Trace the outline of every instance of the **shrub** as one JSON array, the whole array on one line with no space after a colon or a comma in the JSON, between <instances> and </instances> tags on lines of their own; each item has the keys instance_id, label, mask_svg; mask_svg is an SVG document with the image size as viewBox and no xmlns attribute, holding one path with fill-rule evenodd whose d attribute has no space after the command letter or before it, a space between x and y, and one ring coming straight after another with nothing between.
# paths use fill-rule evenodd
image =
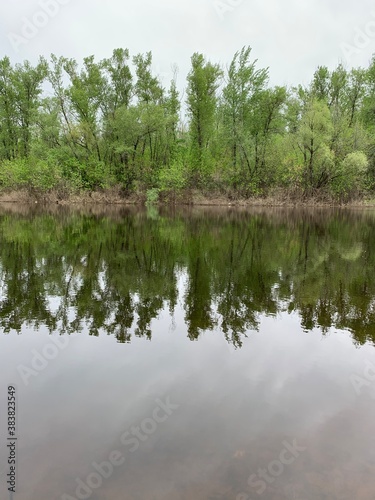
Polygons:
<instances>
[{"instance_id":1,"label":"shrub","mask_svg":"<svg viewBox=\"0 0 375 500\"><path fill-rule=\"evenodd\" d=\"M161 190L167 190L165 191L176 190L180 190L184 189L187 185L188 181L188 174L187 170L182 162L175 162L169 167L164 167L160 170L159 175L159 183Z\"/></svg>"},{"instance_id":2,"label":"shrub","mask_svg":"<svg viewBox=\"0 0 375 500\"><path fill-rule=\"evenodd\" d=\"M368 166L368 160L365 154L360 151L355 151L347 155L338 167L336 174L332 180L331 187L333 192L337 195L344 198L354 194L357 191L361 190L364 186L365 176Z\"/></svg>"},{"instance_id":3,"label":"shrub","mask_svg":"<svg viewBox=\"0 0 375 500\"><path fill-rule=\"evenodd\" d=\"M28 162L24 159L18 159L14 160L7 160L2 162L0 169L0 186L6 189L10 188L12 189L26 187L28 183L29 177L29 167Z\"/></svg>"},{"instance_id":4,"label":"shrub","mask_svg":"<svg viewBox=\"0 0 375 500\"><path fill-rule=\"evenodd\" d=\"M159 189L155 188L151 188L153 189L149 189L146 193L146 205L152 205L158 203L159 199Z\"/></svg>"}]
</instances>

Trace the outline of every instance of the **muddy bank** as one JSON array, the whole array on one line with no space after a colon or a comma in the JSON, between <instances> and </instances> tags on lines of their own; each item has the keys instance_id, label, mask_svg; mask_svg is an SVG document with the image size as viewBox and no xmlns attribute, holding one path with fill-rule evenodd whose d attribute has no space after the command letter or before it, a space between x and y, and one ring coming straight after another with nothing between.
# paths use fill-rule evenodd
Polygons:
<instances>
[{"instance_id":1,"label":"muddy bank","mask_svg":"<svg viewBox=\"0 0 375 500\"><path fill-rule=\"evenodd\" d=\"M282 190L275 191L266 196L251 197L247 198L238 196L232 194L226 195L195 190L186 190L181 192L167 193L161 191L157 204L164 205L218 206L259 207L349 207L357 208L375 207L375 197L365 196L347 201L341 201L324 195L309 197L294 195ZM54 190L47 192L43 192L25 189L0 191L0 204L31 204L36 205L41 204L70 206L79 205L113 205L134 206L145 205L147 201L147 193L126 193L120 188L111 188L106 190L90 191L84 191L73 193L62 193Z\"/></svg>"},{"instance_id":2,"label":"muddy bank","mask_svg":"<svg viewBox=\"0 0 375 500\"><path fill-rule=\"evenodd\" d=\"M141 196L134 194L126 195L119 189L112 189L97 191L85 191L68 193L66 192L62 193L57 190L53 190L46 192L25 189L0 191L0 203L19 204L49 204L72 205L80 205L84 204L91 205L134 205L141 204L143 200Z\"/></svg>"}]
</instances>

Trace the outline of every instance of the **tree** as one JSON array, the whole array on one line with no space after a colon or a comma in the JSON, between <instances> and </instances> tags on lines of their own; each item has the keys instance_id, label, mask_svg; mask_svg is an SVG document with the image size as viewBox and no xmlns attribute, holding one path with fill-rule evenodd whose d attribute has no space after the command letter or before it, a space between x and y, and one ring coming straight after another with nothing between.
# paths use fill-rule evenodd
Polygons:
<instances>
[{"instance_id":1,"label":"tree","mask_svg":"<svg viewBox=\"0 0 375 500\"><path fill-rule=\"evenodd\" d=\"M1 157L9 160L16 159L18 152L18 131L16 99L16 92L14 88L14 73L9 57L4 57L0 62L0 125Z\"/></svg>"},{"instance_id":2,"label":"tree","mask_svg":"<svg viewBox=\"0 0 375 500\"><path fill-rule=\"evenodd\" d=\"M26 158L30 154L31 140L31 132L36 120L39 103L39 98L42 92L42 84L46 77L47 73L47 63L42 57L38 64L34 67L27 61L12 68L9 58L6 57L0 61L0 112L1 138L4 156L9 159L14 159L18 157Z\"/></svg>"},{"instance_id":3,"label":"tree","mask_svg":"<svg viewBox=\"0 0 375 500\"><path fill-rule=\"evenodd\" d=\"M83 69L79 73L77 63L74 59L64 60L64 68L70 79L71 84L67 93L69 99L75 122L75 127L74 131L75 139L75 144L82 148L86 160L95 155L97 161L101 161L100 141L99 139L101 131L100 129L99 112L103 106L103 101L105 93L105 81L102 71L102 66L94 62L94 55L84 59L84 64Z\"/></svg>"},{"instance_id":4,"label":"tree","mask_svg":"<svg viewBox=\"0 0 375 500\"><path fill-rule=\"evenodd\" d=\"M103 60L101 64L107 78L105 89L105 96L103 110L103 115L107 118L115 113L116 109L122 106L129 107L134 92L133 83L133 77L128 62L130 57L128 49L123 49L119 48L114 50L111 58Z\"/></svg>"},{"instance_id":5,"label":"tree","mask_svg":"<svg viewBox=\"0 0 375 500\"><path fill-rule=\"evenodd\" d=\"M151 104L160 104L164 95L164 91L157 77L152 76L152 53L148 51L145 55L141 54L134 56L133 61L136 68L136 72L137 80L135 86L135 94L140 103Z\"/></svg>"},{"instance_id":6,"label":"tree","mask_svg":"<svg viewBox=\"0 0 375 500\"><path fill-rule=\"evenodd\" d=\"M363 100L366 94L367 86L367 71L361 68L355 69L353 68L348 76L347 83L345 90L345 94L344 98L345 108L348 115L349 127L353 127L357 121L359 112L363 104Z\"/></svg>"},{"instance_id":7,"label":"tree","mask_svg":"<svg viewBox=\"0 0 375 500\"><path fill-rule=\"evenodd\" d=\"M329 180L333 161L332 154L329 146L332 134L332 125L330 113L328 106L324 102L314 99L308 105L302 117L297 136L298 146L303 156L303 181L305 190L309 190L319 188L327 184Z\"/></svg>"},{"instance_id":8,"label":"tree","mask_svg":"<svg viewBox=\"0 0 375 500\"><path fill-rule=\"evenodd\" d=\"M193 161L195 161L195 167L204 168L204 162L214 130L215 115L218 97L217 92L223 72L218 65L207 62L202 54L196 53L191 57L191 63L192 67L187 78L188 83L187 90L187 109L190 119L190 131L191 145L193 153Z\"/></svg>"},{"instance_id":9,"label":"tree","mask_svg":"<svg viewBox=\"0 0 375 500\"><path fill-rule=\"evenodd\" d=\"M311 92L314 97L319 100L327 103L327 105L329 101L330 85L330 72L326 66L319 66L314 74L312 83L311 88Z\"/></svg>"},{"instance_id":10,"label":"tree","mask_svg":"<svg viewBox=\"0 0 375 500\"><path fill-rule=\"evenodd\" d=\"M242 167L244 161L248 169L251 169L247 144L247 138L250 131L252 108L256 101L260 93L264 88L268 79L268 70L264 69L256 69L257 60L250 62L251 51L251 47L243 47L240 52L236 52L229 67L227 77L227 81L222 93L222 108L224 123L224 132L228 139L231 155L232 168L236 171L239 163Z\"/></svg>"},{"instance_id":11,"label":"tree","mask_svg":"<svg viewBox=\"0 0 375 500\"><path fill-rule=\"evenodd\" d=\"M266 159L268 148L270 144L272 136L278 134L283 134L285 127L285 121L281 112L286 100L287 93L285 87L276 87L273 89L266 89L260 92L254 104L252 116L252 125L250 129L254 139L254 175L258 178L262 178L263 184L267 184L267 176L265 172L266 168Z\"/></svg>"}]
</instances>

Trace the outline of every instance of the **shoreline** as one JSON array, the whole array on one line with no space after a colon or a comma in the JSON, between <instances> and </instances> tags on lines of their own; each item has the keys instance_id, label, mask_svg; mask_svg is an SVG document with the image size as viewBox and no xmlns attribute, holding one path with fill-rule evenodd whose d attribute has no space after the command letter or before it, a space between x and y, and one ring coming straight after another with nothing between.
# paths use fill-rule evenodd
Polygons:
<instances>
[{"instance_id":1,"label":"shoreline","mask_svg":"<svg viewBox=\"0 0 375 500\"><path fill-rule=\"evenodd\" d=\"M32 191L25 189L11 190L0 192L0 205L32 205L89 206L115 206L124 207L128 206L141 207L149 206L156 207L160 206L164 207L173 206L247 208L245 207L284 208L375 208L375 198L365 196L345 202L322 196L310 197L292 196L285 191L278 191L266 196L250 197L250 198L227 196L217 193L207 193L197 190L192 190L174 193L161 193L159 200L148 205L146 193L132 193L128 195L124 195L120 188L111 188L106 190L96 191L84 191L77 193L62 194L57 191L45 192Z\"/></svg>"}]
</instances>

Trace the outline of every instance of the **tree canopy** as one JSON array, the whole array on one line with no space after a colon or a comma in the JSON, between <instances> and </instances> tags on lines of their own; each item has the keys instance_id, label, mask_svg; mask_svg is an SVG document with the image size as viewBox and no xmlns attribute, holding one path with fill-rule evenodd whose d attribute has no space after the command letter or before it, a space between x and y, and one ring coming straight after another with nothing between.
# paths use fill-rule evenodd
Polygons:
<instances>
[{"instance_id":1,"label":"tree canopy","mask_svg":"<svg viewBox=\"0 0 375 500\"><path fill-rule=\"evenodd\" d=\"M269 68L261 68L252 57L251 47L242 47L225 69L199 53L193 54L184 94L178 92L177 73L167 89L153 72L152 52L131 56L128 49L116 48L111 57L97 62L94 56L86 57L81 64L73 59L52 55L48 61L42 57L34 67L29 61L13 65L7 56L0 60L0 188L31 187L46 190L57 188L95 190L117 185L129 192L153 190L166 192L195 188L242 196L263 194L274 188L281 188L307 196L323 192L343 199L374 190L375 183L375 57L367 68L345 69L341 64L332 71L323 66L318 67L309 85L289 88L269 85Z\"/></svg>"}]
</instances>

